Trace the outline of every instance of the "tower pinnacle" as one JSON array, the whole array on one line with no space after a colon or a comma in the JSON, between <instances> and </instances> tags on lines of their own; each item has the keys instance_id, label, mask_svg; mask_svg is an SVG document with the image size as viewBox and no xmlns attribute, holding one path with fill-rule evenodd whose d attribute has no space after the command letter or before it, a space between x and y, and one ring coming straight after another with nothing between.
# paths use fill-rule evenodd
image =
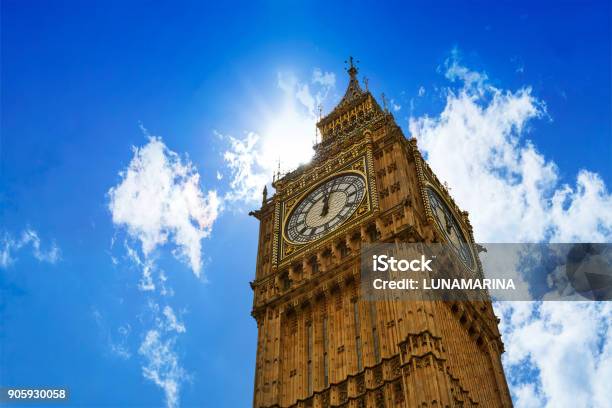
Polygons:
<instances>
[{"instance_id":1,"label":"tower pinnacle","mask_svg":"<svg viewBox=\"0 0 612 408\"><path fill-rule=\"evenodd\" d=\"M344 62L349 64L349 68L346 69L352 79L356 78L357 72L358 74L358 69L356 65L360 61L354 59L352 56L349 56L349 59Z\"/></svg>"}]
</instances>

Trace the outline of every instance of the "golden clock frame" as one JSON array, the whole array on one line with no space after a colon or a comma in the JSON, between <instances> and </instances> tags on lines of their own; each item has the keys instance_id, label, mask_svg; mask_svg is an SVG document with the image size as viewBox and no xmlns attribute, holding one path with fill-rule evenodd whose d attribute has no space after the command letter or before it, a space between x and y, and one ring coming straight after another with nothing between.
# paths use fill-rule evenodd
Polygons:
<instances>
[{"instance_id":1,"label":"golden clock frame","mask_svg":"<svg viewBox=\"0 0 612 408\"><path fill-rule=\"evenodd\" d=\"M356 224L374 216L379 207L375 176L373 169L373 158L370 142L365 145L359 144L350 154L349 162L341 168L336 169L328 163L312 170L319 173L324 172L322 177L317 177L316 183L306 186L303 180L296 180L295 183L302 183L301 187L296 192L277 202L275 210L275 237L277 241L274 249L278 248L278 252L273 251L273 257L277 266L283 266L289 263L293 257L307 250L315 251L325 245L328 241L333 240L355 226ZM301 244L293 243L285 235L285 225L295 206L308 194L315 188L330 179L347 173L355 173L360 175L364 178L366 185L366 193L356 211L340 226L331 232L317 239ZM361 151L355 153L359 147Z\"/></svg>"},{"instance_id":2,"label":"golden clock frame","mask_svg":"<svg viewBox=\"0 0 612 408\"><path fill-rule=\"evenodd\" d=\"M363 171L350 168L348 169L344 169L327 175L311 188L303 191L299 197L290 199L290 203L284 203L287 209L284 213L281 231L283 240L288 244L296 246L314 243L324 238L341 227L352 219L354 214L362 211L361 214L369 210L369 206L367 202L363 202L368 198L368 183L367 176ZM292 215L297 205L302 202L305 198L320 186L330 180L345 175L349 175L354 174L361 176L365 183L366 194L361 199L355 211L340 225L329 232L329 234L325 234L319 238L302 243L292 241L286 234L286 225Z\"/></svg>"},{"instance_id":3,"label":"golden clock frame","mask_svg":"<svg viewBox=\"0 0 612 408\"><path fill-rule=\"evenodd\" d=\"M470 268L462 262L459 263L468 271L472 273L478 272L481 268L480 262L474 251L474 241L473 236L470 230L465 227L463 217L457 211L456 205L454 202L450 202L446 197L448 193L443 192L437 185L429 180L429 178L424 178L422 185L422 193L424 200L425 208L428 220L441 234L443 237L444 235L434 217L429 197L426 191L430 187L438 196L451 213L460 229L463 236L468 246L470 255L472 259L473 268Z\"/></svg>"}]
</instances>

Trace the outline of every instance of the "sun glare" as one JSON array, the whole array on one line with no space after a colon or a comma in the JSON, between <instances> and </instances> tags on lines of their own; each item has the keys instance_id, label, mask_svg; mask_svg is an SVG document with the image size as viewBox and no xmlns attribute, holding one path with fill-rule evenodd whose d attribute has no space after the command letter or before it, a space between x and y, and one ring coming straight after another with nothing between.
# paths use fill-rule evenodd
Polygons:
<instances>
[{"instance_id":1,"label":"sun glare","mask_svg":"<svg viewBox=\"0 0 612 408\"><path fill-rule=\"evenodd\" d=\"M293 101L287 100L284 104L282 111L267 120L261 135L262 146L261 151L261 163L270 163L270 171L276 171L280 159L281 172L285 172L293 170L301 164L309 162L314 152L313 147L315 136L316 121L314 117L304 110L300 110Z\"/></svg>"}]
</instances>

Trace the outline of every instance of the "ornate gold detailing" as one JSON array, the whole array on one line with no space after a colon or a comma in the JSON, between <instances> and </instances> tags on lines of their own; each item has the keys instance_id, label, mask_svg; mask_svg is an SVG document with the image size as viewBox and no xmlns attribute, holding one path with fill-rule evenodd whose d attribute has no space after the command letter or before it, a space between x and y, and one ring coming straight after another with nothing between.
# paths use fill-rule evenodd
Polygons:
<instances>
[{"instance_id":1,"label":"ornate gold detailing","mask_svg":"<svg viewBox=\"0 0 612 408\"><path fill-rule=\"evenodd\" d=\"M369 206L368 203L364 203L359 207L357 211L357 215L361 215L368 211L369 210Z\"/></svg>"},{"instance_id":2,"label":"ornate gold detailing","mask_svg":"<svg viewBox=\"0 0 612 408\"><path fill-rule=\"evenodd\" d=\"M375 178L372 171L373 163L370 142L356 145L339 157L307 172L301 176L287 183L284 190L279 191L279 195L287 197L281 205L280 216L281 222L276 230L279 237L279 244L278 263L284 263L288 256L296 255L307 248L312 248L313 242L306 243L301 245L290 242L285 236L285 224L293 209L315 186L330 178L338 176L345 172L356 172L361 174L366 181L366 194L360 206L339 228L316 241L316 246L335 238L354 226L356 222L361 221L370 216L373 209L378 207L378 198L376 194ZM375 208L372 204L377 203Z\"/></svg>"},{"instance_id":3,"label":"ornate gold detailing","mask_svg":"<svg viewBox=\"0 0 612 408\"><path fill-rule=\"evenodd\" d=\"M331 137L352 129L352 127L359 123L367 120L377 113L382 112L371 96L369 92L363 93L364 92L355 94L343 104L339 104L330 114L322 119L317 125L322 135L322 143L328 142Z\"/></svg>"},{"instance_id":4,"label":"ornate gold detailing","mask_svg":"<svg viewBox=\"0 0 612 408\"><path fill-rule=\"evenodd\" d=\"M295 245L287 243L285 247L285 256L289 255L294 252L296 248Z\"/></svg>"},{"instance_id":5,"label":"ornate gold detailing","mask_svg":"<svg viewBox=\"0 0 612 408\"><path fill-rule=\"evenodd\" d=\"M371 146L371 138L369 137L367 138L368 144L368 148L366 151L366 159L367 165L370 170L368 173L369 180L369 184L372 209L375 213L379 208L379 198L374 169L374 164L372 151Z\"/></svg>"},{"instance_id":6,"label":"ornate gold detailing","mask_svg":"<svg viewBox=\"0 0 612 408\"><path fill-rule=\"evenodd\" d=\"M272 267L275 268L278 264L278 253L279 237L277 233L274 233L272 252ZM274 231L278 231L280 227L280 218L281 206L278 200L275 201L274 218Z\"/></svg>"},{"instance_id":7,"label":"ornate gold detailing","mask_svg":"<svg viewBox=\"0 0 612 408\"><path fill-rule=\"evenodd\" d=\"M285 208L287 212L290 212L296 203L297 201L297 199L295 198L288 200L285 205Z\"/></svg>"},{"instance_id":8,"label":"ornate gold detailing","mask_svg":"<svg viewBox=\"0 0 612 408\"><path fill-rule=\"evenodd\" d=\"M363 173L365 173L365 168L364 170L365 165L363 161L359 161L354 164L353 164L352 168L353 170L357 170Z\"/></svg>"}]
</instances>

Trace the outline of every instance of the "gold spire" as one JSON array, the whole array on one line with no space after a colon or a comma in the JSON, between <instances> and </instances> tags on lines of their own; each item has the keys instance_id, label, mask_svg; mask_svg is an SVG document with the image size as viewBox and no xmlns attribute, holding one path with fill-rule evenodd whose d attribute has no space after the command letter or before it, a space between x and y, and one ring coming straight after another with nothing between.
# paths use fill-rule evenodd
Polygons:
<instances>
[{"instance_id":1,"label":"gold spire","mask_svg":"<svg viewBox=\"0 0 612 408\"><path fill-rule=\"evenodd\" d=\"M357 75L360 69L355 65L359 62L351 56L344 62L348 65L345 69L349 75L349 82L344 95L340 101L327 116L318 119L317 127L321 136L321 144L329 140L331 135L349 127L353 123L375 111L381 112L380 108L370 93L368 89L362 90Z\"/></svg>"},{"instance_id":2,"label":"gold spire","mask_svg":"<svg viewBox=\"0 0 612 408\"><path fill-rule=\"evenodd\" d=\"M359 62L350 56L348 60L344 62L350 65L346 70L350 77L349 84L346 91L344 96L340 102L338 106L341 106L350 102L357 97L364 93L361 88L357 76L358 72L358 68L355 64Z\"/></svg>"},{"instance_id":3,"label":"gold spire","mask_svg":"<svg viewBox=\"0 0 612 408\"><path fill-rule=\"evenodd\" d=\"M358 70L355 64L361 62L359 61L355 61L353 57L351 56L349 56L349 60L344 62L347 63L350 65L347 71L351 77L356 77Z\"/></svg>"}]
</instances>

